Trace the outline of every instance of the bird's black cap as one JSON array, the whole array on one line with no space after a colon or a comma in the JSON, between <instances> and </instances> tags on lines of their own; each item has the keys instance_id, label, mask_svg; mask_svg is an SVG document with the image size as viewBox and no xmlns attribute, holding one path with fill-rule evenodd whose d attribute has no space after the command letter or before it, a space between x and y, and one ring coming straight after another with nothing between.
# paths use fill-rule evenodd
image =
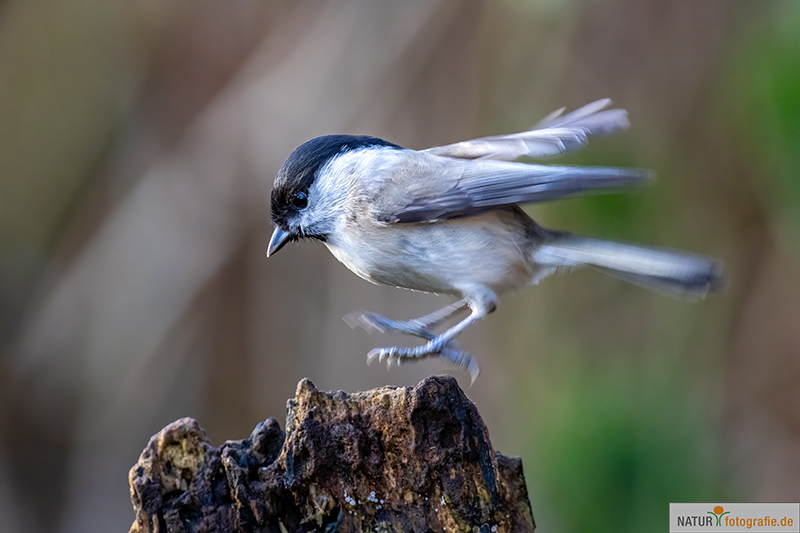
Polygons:
<instances>
[{"instance_id":1,"label":"bird's black cap","mask_svg":"<svg viewBox=\"0 0 800 533\"><path fill-rule=\"evenodd\" d=\"M298 208L292 202L300 192L307 192L316 179L319 171L330 159L345 152L376 146L388 147L398 149L403 149L397 145L376 137L348 135L339 134L323 136L307 141L294 150L283 164L276 177L271 195L272 220L277 226L285 228L285 222Z\"/></svg>"}]
</instances>

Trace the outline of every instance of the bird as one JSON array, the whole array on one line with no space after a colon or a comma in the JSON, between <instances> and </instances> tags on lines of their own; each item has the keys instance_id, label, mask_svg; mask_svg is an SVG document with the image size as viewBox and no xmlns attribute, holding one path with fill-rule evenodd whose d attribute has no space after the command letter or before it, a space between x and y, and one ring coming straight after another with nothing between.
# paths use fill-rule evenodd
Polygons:
<instances>
[{"instance_id":1,"label":"bird","mask_svg":"<svg viewBox=\"0 0 800 533\"><path fill-rule=\"evenodd\" d=\"M584 146L590 136L604 135L629 127L627 111L609 107L612 101L603 98L564 115L565 107L550 114L528 131L480 138L421 150L405 148L380 138L362 135L325 135L305 142L291 153L277 173L270 196L271 217L275 227L267 248L268 258L291 242L307 239L321 241L341 263L368 282L457 298L456 302L423 317L407 321L395 321L373 312L355 312L344 317L348 324L371 331L397 330L425 341L418 346L375 348L368 353L366 361L380 360L389 366L436 356L468 371L473 382L481 370L476 360L456 342L459 334L497 309L499 295L537 283L554 272L587 266L643 287L697 300L721 285L722 267L718 261L691 253L578 236L541 227L519 206L587 194L602 194L642 187L653 180L653 172L643 169L552 165L516 161L520 159L548 159ZM440 333L435 332L441 325L463 317Z\"/></svg>"}]
</instances>

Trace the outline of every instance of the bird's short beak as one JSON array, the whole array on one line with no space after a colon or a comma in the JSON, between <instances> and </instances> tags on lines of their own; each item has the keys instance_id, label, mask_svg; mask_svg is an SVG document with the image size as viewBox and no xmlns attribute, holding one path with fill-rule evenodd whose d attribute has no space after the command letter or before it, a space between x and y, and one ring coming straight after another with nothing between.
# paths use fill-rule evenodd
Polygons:
<instances>
[{"instance_id":1,"label":"bird's short beak","mask_svg":"<svg viewBox=\"0 0 800 533\"><path fill-rule=\"evenodd\" d=\"M271 256L278 251L289 241L291 237L291 233L283 231L278 227L276 227L273 233L268 246L267 253L267 257Z\"/></svg>"}]
</instances>

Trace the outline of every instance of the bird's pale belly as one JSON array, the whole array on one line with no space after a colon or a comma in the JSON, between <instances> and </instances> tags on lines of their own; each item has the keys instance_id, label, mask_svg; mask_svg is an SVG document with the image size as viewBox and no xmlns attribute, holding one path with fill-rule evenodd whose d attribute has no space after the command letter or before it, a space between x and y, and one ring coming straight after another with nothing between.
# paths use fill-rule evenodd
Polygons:
<instances>
[{"instance_id":1,"label":"bird's pale belly","mask_svg":"<svg viewBox=\"0 0 800 533\"><path fill-rule=\"evenodd\" d=\"M328 247L337 259L359 276L373 283L391 285L424 292L460 294L466 288L480 286L489 288L497 294L529 284L536 274L537 268L530 260L530 238L525 236L525 225L506 211L494 211L475 216L431 223L387 225L372 224L358 231L338 232L349 237L336 242L328 242Z\"/></svg>"}]
</instances>

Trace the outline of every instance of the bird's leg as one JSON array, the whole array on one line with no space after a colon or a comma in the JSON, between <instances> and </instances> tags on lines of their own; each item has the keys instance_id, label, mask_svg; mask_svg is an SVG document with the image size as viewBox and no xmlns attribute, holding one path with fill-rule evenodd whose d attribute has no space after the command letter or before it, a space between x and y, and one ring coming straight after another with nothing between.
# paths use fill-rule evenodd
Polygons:
<instances>
[{"instance_id":1,"label":"bird's leg","mask_svg":"<svg viewBox=\"0 0 800 533\"><path fill-rule=\"evenodd\" d=\"M373 330L384 332L391 329L422 338L428 340L433 340L436 336L431 330L453 317L468 307L467 301L463 299L425 316L407 321L394 321L376 313L368 312L356 312L345 315L344 320L352 327L361 327L369 332Z\"/></svg>"},{"instance_id":2,"label":"bird's leg","mask_svg":"<svg viewBox=\"0 0 800 533\"><path fill-rule=\"evenodd\" d=\"M429 339L427 343L423 345L409 348L393 347L372 349L368 355L368 363L378 358L381 362L386 360L388 365L394 363L398 365L407 360L415 360L430 357L435 355L450 361L462 368L469 370L473 380L477 377L479 369L477 364L468 353L453 350L449 347L455 338L467 328L496 309L497 301L496 297L490 289L482 288L471 288L465 301L471 310L470 315L441 334Z\"/></svg>"}]
</instances>

